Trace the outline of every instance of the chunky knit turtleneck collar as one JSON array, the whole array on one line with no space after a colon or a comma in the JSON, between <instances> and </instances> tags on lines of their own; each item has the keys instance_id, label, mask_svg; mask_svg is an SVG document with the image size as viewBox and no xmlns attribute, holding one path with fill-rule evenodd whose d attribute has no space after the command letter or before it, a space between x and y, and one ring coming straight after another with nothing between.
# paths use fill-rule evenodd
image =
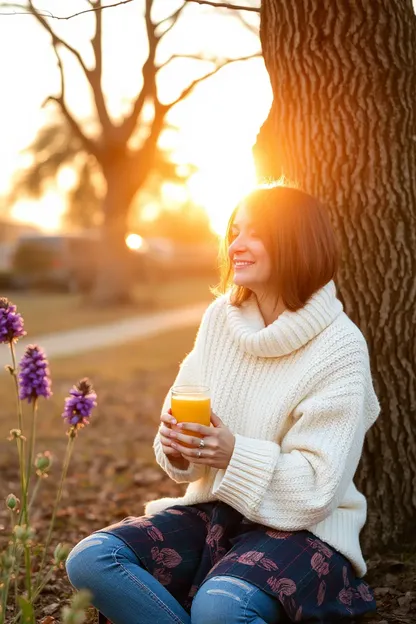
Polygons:
<instances>
[{"instance_id":1,"label":"chunky knit turtleneck collar","mask_svg":"<svg viewBox=\"0 0 416 624\"><path fill-rule=\"evenodd\" d=\"M273 323L266 327L254 295L240 307L233 306L228 300L227 309L227 315L228 323L234 339L244 351L259 357L277 357L289 354L305 345L333 322L336 317L344 310L341 302L336 296L336 286L332 279L311 297L304 307L295 312L285 310Z\"/></svg>"}]
</instances>

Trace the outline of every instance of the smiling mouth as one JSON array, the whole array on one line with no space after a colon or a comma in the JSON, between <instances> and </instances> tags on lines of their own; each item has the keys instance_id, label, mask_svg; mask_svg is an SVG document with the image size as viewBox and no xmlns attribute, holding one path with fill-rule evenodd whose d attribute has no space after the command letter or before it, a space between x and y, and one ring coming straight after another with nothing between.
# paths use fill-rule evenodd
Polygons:
<instances>
[{"instance_id":1,"label":"smiling mouth","mask_svg":"<svg viewBox=\"0 0 416 624\"><path fill-rule=\"evenodd\" d=\"M255 262L248 261L244 261L234 260L233 264L235 269L241 269L246 268L253 265L254 263Z\"/></svg>"}]
</instances>

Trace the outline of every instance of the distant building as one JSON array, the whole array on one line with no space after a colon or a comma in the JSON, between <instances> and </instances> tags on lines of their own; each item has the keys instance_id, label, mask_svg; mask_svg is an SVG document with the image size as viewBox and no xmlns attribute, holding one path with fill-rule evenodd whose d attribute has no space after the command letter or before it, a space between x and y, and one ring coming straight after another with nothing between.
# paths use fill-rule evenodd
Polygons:
<instances>
[{"instance_id":1,"label":"distant building","mask_svg":"<svg viewBox=\"0 0 416 624\"><path fill-rule=\"evenodd\" d=\"M0 283L3 285L4 278L10 276L12 268L13 257L17 241L21 236L39 233L39 229L32 225L21 223L4 218L0 219Z\"/></svg>"}]
</instances>

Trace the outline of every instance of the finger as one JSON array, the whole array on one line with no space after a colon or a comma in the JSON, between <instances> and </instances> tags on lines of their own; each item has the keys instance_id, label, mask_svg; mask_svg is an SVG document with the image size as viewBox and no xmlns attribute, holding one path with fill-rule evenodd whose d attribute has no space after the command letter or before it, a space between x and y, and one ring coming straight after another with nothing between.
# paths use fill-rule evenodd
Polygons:
<instances>
[{"instance_id":1,"label":"finger","mask_svg":"<svg viewBox=\"0 0 416 624\"><path fill-rule=\"evenodd\" d=\"M168 428L170 427L164 424L161 424L160 428L159 429L161 435L165 435L164 436L169 438L172 437L172 429Z\"/></svg>"},{"instance_id":2,"label":"finger","mask_svg":"<svg viewBox=\"0 0 416 624\"><path fill-rule=\"evenodd\" d=\"M195 447L200 447L201 439L203 438L191 436L177 431L172 431L169 436L171 439L176 440L180 443L185 443ZM209 446L209 438L207 437L203 440L205 447Z\"/></svg>"},{"instance_id":3,"label":"finger","mask_svg":"<svg viewBox=\"0 0 416 624\"><path fill-rule=\"evenodd\" d=\"M167 447L162 445L162 449L165 455L169 456L170 457L175 457L179 458L183 456L177 451L168 446Z\"/></svg>"},{"instance_id":4,"label":"finger","mask_svg":"<svg viewBox=\"0 0 416 624\"><path fill-rule=\"evenodd\" d=\"M206 449L202 450L194 447L190 448L183 446L177 442L172 443L172 448L179 451L183 456L190 460L195 461L199 459L202 460L210 458L214 455L213 451ZM201 453L201 456L198 454Z\"/></svg>"},{"instance_id":5,"label":"finger","mask_svg":"<svg viewBox=\"0 0 416 624\"><path fill-rule=\"evenodd\" d=\"M172 442L170 438L162 435L161 433L160 438L161 444L167 446L172 446Z\"/></svg>"},{"instance_id":6,"label":"finger","mask_svg":"<svg viewBox=\"0 0 416 624\"><path fill-rule=\"evenodd\" d=\"M177 428L184 429L194 432L199 433L203 436L207 436L212 435L213 431L211 427L209 427L199 424L195 423L191 423L185 422L187 423L178 423Z\"/></svg>"},{"instance_id":7,"label":"finger","mask_svg":"<svg viewBox=\"0 0 416 624\"><path fill-rule=\"evenodd\" d=\"M169 439L162 436L160 436L160 441L162 445L162 446L171 447L172 445L170 440Z\"/></svg>"},{"instance_id":8,"label":"finger","mask_svg":"<svg viewBox=\"0 0 416 624\"><path fill-rule=\"evenodd\" d=\"M160 417L160 420L165 423L170 425L172 424L176 424L177 421L168 413L162 413Z\"/></svg>"},{"instance_id":9,"label":"finger","mask_svg":"<svg viewBox=\"0 0 416 624\"><path fill-rule=\"evenodd\" d=\"M211 412L211 422L215 428L223 425L223 423L221 419L212 411Z\"/></svg>"}]
</instances>

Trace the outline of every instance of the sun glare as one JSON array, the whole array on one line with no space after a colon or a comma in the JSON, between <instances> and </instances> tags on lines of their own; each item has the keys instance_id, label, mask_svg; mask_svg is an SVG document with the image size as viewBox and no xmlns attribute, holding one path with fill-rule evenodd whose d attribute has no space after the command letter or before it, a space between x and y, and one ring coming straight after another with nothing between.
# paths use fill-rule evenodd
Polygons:
<instances>
[{"instance_id":1,"label":"sun glare","mask_svg":"<svg viewBox=\"0 0 416 624\"><path fill-rule=\"evenodd\" d=\"M62 224L61 221L66 209L63 197L57 193L51 191L43 196L40 200L35 201L27 200L23 200L16 203L12 210L12 217L18 221L36 226L47 232L58 232Z\"/></svg>"},{"instance_id":2,"label":"sun glare","mask_svg":"<svg viewBox=\"0 0 416 624\"><path fill-rule=\"evenodd\" d=\"M242 154L231 161L223 162L219 159L213 159L211 167L206 169L202 172L195 173L187 183L193 200L207 211L213 231L220 235L224 235L230 214L240 200L255 187L256 183L255 169L249 152L247 156Z\"/></svg>"},{"instance_id":3,"label":"sun glare","mask_svg":"<svg viewBox=\"0 0 416 624\"><path fill-rule=\"evenodd\" d=\"M134 250L138 250L142 248L143 244L143 238L139 235L134 233L130 233L126 238L126 244L130 249Z\"/></svg>"}]
</instances>

